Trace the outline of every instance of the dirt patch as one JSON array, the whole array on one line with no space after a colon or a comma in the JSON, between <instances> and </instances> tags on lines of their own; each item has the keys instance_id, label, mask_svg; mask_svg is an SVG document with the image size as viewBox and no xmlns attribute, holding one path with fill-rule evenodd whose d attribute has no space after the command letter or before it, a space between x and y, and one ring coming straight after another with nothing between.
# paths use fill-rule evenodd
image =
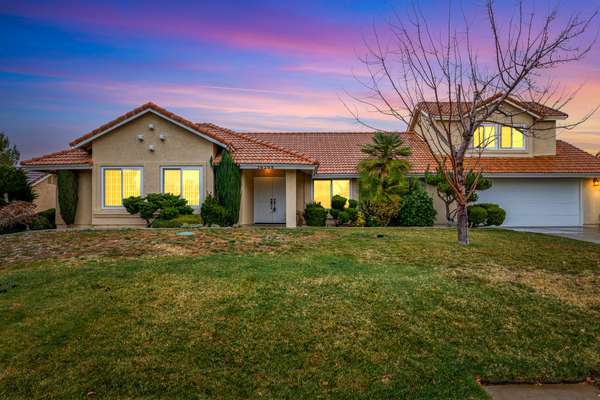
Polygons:
<instances>
[{"instance_id":1,"label":"dirt patch","mask_svg":"<svg viewBox=\"0 0 600 400\"><path fill-rule=\"evenodd\" d=\"M234 229L195 229L192 236L177 236L178 230L158 230L148 229L92 231L42 232L30 232L2 237L0 244L0 268L23 263L52 261L102 259L111 259L172 256L203 256L221 252L236 253L265 253L287 251L297 246L302 247L322 240L328 233L308 230L296 231L257 229L252 228Z\"/></svg>"},{"instance_id":2,"label":"dirt patch","mask_svg":"<svg viewBox=\"0 0 600 400\"><path fill-rule=\"evenodd\" d=\"M504 284L508 283L525 285L540 294L546 296L554 297L570 304L583 307L600 307L600 276L596 273L589 271L585 271L578 274L564 274L541 270L514 270L495 265L493 267L468 270L452 270L451 275L475 275L479 279L495 284Z\"/></svg>"}]
</instances>

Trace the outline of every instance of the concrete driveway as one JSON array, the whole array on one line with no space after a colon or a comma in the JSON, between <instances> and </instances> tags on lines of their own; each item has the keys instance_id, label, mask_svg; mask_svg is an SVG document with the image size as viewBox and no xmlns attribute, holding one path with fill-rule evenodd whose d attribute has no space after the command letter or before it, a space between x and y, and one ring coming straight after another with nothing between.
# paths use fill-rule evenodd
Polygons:
<instances>
[{"instance_id":1,"label":"concrete driveway","mask_svg":"<svg viewBox=\"0 0 600 400\"><path fill-rule=\"evenodd\" d=\"M549 235L565 237L578 240L600 244L600 229L592 227L538 227L540 228L532 227L530 228L507 228L512 230L526 232L540 233Z\"/></svg>"}]
</instances>

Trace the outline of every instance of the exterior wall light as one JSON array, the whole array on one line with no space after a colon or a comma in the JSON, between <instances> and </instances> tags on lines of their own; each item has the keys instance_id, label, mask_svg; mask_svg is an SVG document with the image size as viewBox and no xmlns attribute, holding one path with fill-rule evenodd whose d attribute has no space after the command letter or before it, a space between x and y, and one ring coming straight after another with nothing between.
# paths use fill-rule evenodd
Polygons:
<instances>
[{"instance_id":1,"label":"exterior wall light","mask_svg":"<svg viewBox=\"0 0 600 400\"><path fill-rule=\"evenodd\" d=\"M159 136L160 140L164 142L166 140L167 136L165 133L161 133Z\"/></svg>"},{"instance_id":2,"label":"exterior wall light","mask_svg":"<svg viewBox=\"0 0 600 400\"><path fill-rule=\"evenodd\" d=\"M138 134L137 137L138 141L143 142L144 140L144 135L142 134Z\"/></svg>"},{"instance_id":3,"label":"exterior wall light","mask_svg":"<svg viewBox=\"0 0 600 400\"><path fill-rule=\"evenodd\" d=\"M596 177L594 178L593 179L593 186L596 187L600 186L600 182L598 178Z\"/></svg>"},{"instance_id":4,"label":"exterior wall light","mask_svg":"<svg viewBox=\"0 0 600 400\"><path fill-rule=\"evenodd\" d=\"M154 124L149 124L148 127L149 130L154 130Z\"/></svg>"},{"instance_id":5,"label":"exterior wall light","mask_svg":"<svg viewBox=\"0 0 600 400\"><path fill-rule=\"evenodd\" d=\"M155 150L155 145L151 144L150 146L149 144L149 148L148 146L150 152L154 152Z\"/></svg>"}]
</instances>

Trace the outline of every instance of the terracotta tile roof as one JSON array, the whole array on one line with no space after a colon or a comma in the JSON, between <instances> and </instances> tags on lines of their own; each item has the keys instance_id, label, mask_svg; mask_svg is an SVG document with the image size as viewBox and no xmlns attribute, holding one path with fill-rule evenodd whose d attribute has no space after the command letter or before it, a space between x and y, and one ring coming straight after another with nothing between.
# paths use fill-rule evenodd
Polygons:
<instances>
[{"instance_id":1,"label":"terracotta tile roof","mask_svg":"<svg viewBox=\"0 0 600 400\"><path fill-rule=\"evenodd\" d=\"M63 150L27 160L21 161L21 165L26 166L47 166L62 165L60 166L69 165L92 165L92 159L89 153L82 149L69 148L71 149Z\"/></svg>"},{"instance_id":2,"label":"terracotta tile roof","mask_svg":"<svg viewBox=\"0 0 600 400\"><path fill-rule=\"evenodd\" d=\"M518 157L482 157L480 161L480 169L486 173L492 174L495 173L588 173L600 175L600 159L568 143L561 140L557 140L556 145L556 155L552 156ZM467 166L471 168L475 168L475 159L467 160Z\"/></svg>"},{"instance_id":3,"label":"terracotta tile roof","mask_svg":"<svg viewBox=\"0 0 600 400\"><path fill-rule=\"evenodd\" d=\"M473 104L472 102L441 102L427 101L425 102L420 102L415 106L416 110L422 109L435 115L446 116L458 116L461 112L464 113L468 112L471 108ZM565 113L560 111L536 102L521 101L513 97L508 97L508 101L512 102L533 113L543 117L554 117L565 118L569 116ZM483 106L488 103L492 102L502 96L502 93L497 93L478 104L478 107Z\"/></svg>"},{"instance_id":4,"label":"terracotta tile roof","mask_svg":"<svg viewBox=\"0 0 600 400\"><path fill-rule=\"evenodd\" d=\"M137 108L120 116L117 118L70 142L70 146L75 146L91 138L100 133L117 125L138 114L151 109L193 130L197 130L196 124L151 102L148 102ZM222 142L222 138L215 136L208 132L200 132L220 142Z\"/></svg>"},{"instance_id":5,"label":"terracotta tile roof","mask_svg":"<svg viewBox=\"0 0 600 400\"><path fill-rule=\"evenodd\" d=\"M263 132L259 133L246 133L246 135L277 144L277 145L303 153L319 162L317 174L357 174L357 164L366 156L361 150L364 145L371 142L373 133L369 132ZM426 145L415 133L400 133L404 142L412 148L412 154L409 158L413 173L423 173L429 164L433 166L434 162Z\"/></svg>"},{"instance_id":6,"label":"terracotta tile roof","mask_svg":"<svg viewBox=\"0 0 600 400\"><path fill-rule=\"evenodd\" d=\"M200 123L196 125L199 130L208 131L225 139L229 144L228 146L231 151L234 161L239 164L272 164L315 165L319 164L317 160L296 149L285 146L284 147L272 142L263 140L251 135L237 132L208 123Z\"/></svg>"}]
</instances>

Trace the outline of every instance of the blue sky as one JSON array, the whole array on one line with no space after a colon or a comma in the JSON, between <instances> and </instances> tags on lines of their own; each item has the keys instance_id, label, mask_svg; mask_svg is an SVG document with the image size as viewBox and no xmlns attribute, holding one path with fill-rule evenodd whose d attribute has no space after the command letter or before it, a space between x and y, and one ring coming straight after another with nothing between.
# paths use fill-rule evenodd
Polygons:
<instances>
[{"instance_id":1,"label":"blue sky","mask_svg":"<svg viewBox=\"0 0 600 400\"><path fill-rule=\"evenodd\" d=\"M65 148L68 142L144 102L151 101L194 121L206 121L241 130L361 130L340 101L348 93L358 93L361 89L354 76L364 72L357 56L364 52L363 39L373 26L384 26L396 12L401 15L411 4L403 1L304 1L300 2L262 1L181 2L101 1L76 2L56 1L0 1L0 126L18 146L25 158ZM572 105L575 111L596 99L600 83L600 57L593 57L578 67L577 74L586 83L579 102ZM575 132L569 132L565 138L591 151L600 146L599 119L593 119ZM419 2L434 22L445 20L446 2ZM386 129L404 129L398 122L372 113L364 115L369 122ZM571 1L568 8L586 7L585 1ZM475 14L482 3L475 1L467 4Z\"/></svg>"}]
</instances>

